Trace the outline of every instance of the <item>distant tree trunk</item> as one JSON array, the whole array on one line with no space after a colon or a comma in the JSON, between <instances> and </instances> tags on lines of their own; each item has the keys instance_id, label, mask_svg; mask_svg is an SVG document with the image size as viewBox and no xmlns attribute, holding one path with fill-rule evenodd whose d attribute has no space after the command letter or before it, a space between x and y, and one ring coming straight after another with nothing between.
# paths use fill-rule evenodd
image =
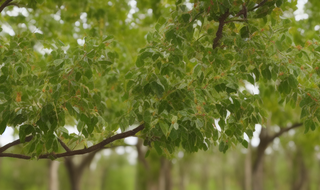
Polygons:
<instances>
[{"instance_id":1,"label":"distant tree trunk","mask_svg":"<svg viewBox=\"0 0 320 190\"><path fill-rule=\"evenodd\" d=\"M292 165L296 168L294 168L293 177L292 190L307 190L308 178L308 174L303 157L303 156L300 150L298 148L295 159L295 164Z\"/></svg>"},{"instance_id":2,"label":"distant tree trunk","mask_svg":"<svg viewBox=\"0 0 320 190\"><path fill-rule=\"evenodd\" d=\"M171 190L172 188L172 182L171 178L172 178L171 174L172 164L169 160L163 157L161 157L161 165L159 179L159 190Z\"/></svg>"},{"instance_id":3,"label":"distant tree trunk","mask_svg":"<svg viewBox=\"0 0 320 190\"><path fill-rule=\"evenodd\" d=\"M261 128L261 132L259 136L260 138L260 142L257 148L256 153L256 158L253 165L252 178L252 184L253 190L263 190L263 176L264 170L263 172L264 155L265 155L264 153L269 144L269 140L268 136L267 131L265 128Z\"/></svg>"},{"instance_id":4,"label":"distant tree trunk","mask_svg":"<svg viewBox=\"0 0 320 190\"><path fill-rule=\"evenodd\" d=\"M244 189L247 190L251 190L252 188L252 160L251 155L252 157L252 152L250 151L252 151L250 142L249 140L247 152L245 159L245 182Z\"/></svg>"},{"instance_id":5,"label":"distant tree trunk","mask_svg":"<svg viewBox=\"0 0 320 190\"><path fill-rule=\"evenodd\" d=\"M49 170L49 190L59 190L59 186L58 173L58 168L60 163L57 161L50 161Z\"/></svg>"},{"instance_id":6,"label":"distant tree trunk","mask_svg":"<svg viewBox=\"0 0 320 190\"><path fill-rule=\"evenodd\" d=\"M143 146L142 140L139 139L137 144L136 146L138 154L137 173L136 184L135 189L138 190L171 190L172 188L171 173L172 166L171 161L170 161L163 157L160 157L156 152L152 151L150 153L148 157L149 158L145 158L145 154L147 149L148 148Z\"/></svg>"},{"instance_id":7,"label":"distant tree trunk","mask_svg":"<svg viewBox=\"0 0 320 190\"><path fill-rule=\"evenodd\" d=\"M182 163L180 163L179 168L179 190L185 190L185 170Z\"/></svg>"},{"instance_id":8,"label":"distant tree trunk","mask_svg":"<svg viewBox=\"0 0 320 190\"><path fill-rule=\"evenodd\" d=\"M208 170L210 166L209 167L207 163L209 162L204 162L202 168L203 166L203 170L201 180L201 189L204 190L209 190L208 184L209 178L209 172Z\"/></svg>"},{"instance_id":9,"label":"distant tree trunk","mask_svg":"<svg viewBox=\"0 0 320 190\"><path fill-rule=\"evenodd\" d=\"M259 136L260 140L260 142L257 148L256 153L256 157L253 165L252 178L253 190L263 190L263 172L264 174L263 167L263 162L265 154L264 153L269 144L273 142L274 139L279 137L284 133L288 132L292 129L302 126L302 123L297 123L292 125L292 126L284 128L281 128L280 131L271 136L268 135L268 131L267 130L268 126L270 126L270 121L268 121L267 128L261 128L261 132Z\"/></svg>"},{"instance_id":10,"label":"distant tree trunk","mask_svg":"<svg viewBox=\"0 0 320 190\"><path fill-rule=\"evenodd\" d=\"M94 157L97 152L96 150L96 152L92 152L83 157L80 163L76 165L72 157L66 157L65 160L65 164L69 178L71 187L71 190L80 190L81 188L81 179L84 169L90 164Z\"/></svg>"}]
</instances>

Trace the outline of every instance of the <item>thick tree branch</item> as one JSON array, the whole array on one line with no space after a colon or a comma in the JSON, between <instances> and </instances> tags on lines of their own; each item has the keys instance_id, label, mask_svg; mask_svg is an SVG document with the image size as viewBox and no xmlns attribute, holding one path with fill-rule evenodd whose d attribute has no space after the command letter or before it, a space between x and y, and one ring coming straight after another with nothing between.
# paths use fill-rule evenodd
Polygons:
<instances>
[{"instance_id":1,"label":"thick tree branch","mask_svg":"<svg viewBox=\"0 0 320 190\"><path fill-rule=\"evenodd\" d=\"M225 21L228 17L230 14L228 9L219 19L219 23L218 30L216 33L216 36L213 41L213 45L212 48L214 49L219 46L219 40L222 38L223 34L222 35L223 31L223 27L225 23Z\"/></svg>"},{"instance_id":2,"label":"thick tree branch","mask_svg":"<svg viewBox=\"0 0 320 190\"><path fill-rule=\"evenodd\" d=\"M218 30L216 33L216 37L214 38L212 48L214 49L219 46L219 40L222 38L223 34L223 28L226 23L235 22L235 21L242 22L247 20L247 12L249 12L253 11L258 8L264 5L267 1L268 0L264 0L262 1L254 7L248 10L247 9L245 5L246 4L243 4L243 8L232 18L236 18L242 15L244 16L244 20L237 19L226 21L230 14L228 9L219 19L219 23Z\"/></svg>"},{"instance_id":3,"label":"thick tree branch","mask_svg":"<svg viewBox=\"0 0 320 190\"><path fill-rule=\"evenodd\" d=\"M14 0L6 0L0 7L0 14L2 12L4 8L10 5L10 3Z\"/></svg>"},{"instance_id":4,"label":"thick tree branch","mask_svg":"<svg viewBox=\"0 0 320 190\"><path fill-rule=\"evenodd\" d=\"M104 148L104 146L116 140L122 139L131 136L133 136L140 131L144 129L144 124L141 124L136 128L132 130L115 135L104 140L99 143L88 148L77 150L68 151L63 153L59 153L55 154L56 153L44 154L39 156L38 159L49 159L53 157L55 158L59 158L71 156L84 154L92 152L97 151ZM20 144L20 140L17 140L13 142L8 144L1 148L0 149L0 157L10 157L24 159L29 159L32 157L19 154L3 153L3 151L15 145L16 145ZM27 142L27 138L31 138L27 137L26 140ZM33 138L32 138L29 141Z\"/></svg>"},{"instance_id":5,"label":"thick tree branch","mask_svg":"<svg viewBox=\"0 0 320 190\"><path fill-rule=\"evenodd\" d=\"M20 139L16 140L8 144L7 144L4 146L0 148L0 154L4 152L5 150L9 149L9 148L19 144L21 144ZM29 136L25 138L25 142L28 142L32 140L33 136Z\"/></svg>"},{"instance_id":6,"label":"thick tree branch","mask_svg":"<svg viewBox=\"0 0 320 190\"><path fill-rule=\"evenodd\" d=\"M303 125L302 123L296 123L289 127L283 128L277 133L271 136L267 135L267 133L264 133L263 135L263 129L261 132L259 136L260 138L260 144L258 145L257 152L257 157L254 163L253 167L253 171L256 171L260 162L261 161L265 151L269 144L272 143L275 138L280 137L283 133L287 132L292 129L299 127Z\"/></svg>"}]
</instances>

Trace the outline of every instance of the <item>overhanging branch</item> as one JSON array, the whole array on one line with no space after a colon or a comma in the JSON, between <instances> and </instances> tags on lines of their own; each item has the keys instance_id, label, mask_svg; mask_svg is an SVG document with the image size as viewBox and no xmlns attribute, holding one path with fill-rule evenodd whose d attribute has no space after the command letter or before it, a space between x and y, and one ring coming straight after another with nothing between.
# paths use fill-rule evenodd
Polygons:
<instances>
[{"instance_id":1,"label":"overhanging branch","mask_svg":"<svg viewBox=\"0 0 320 190\"><path fill-rule=\"evenodd\" d=\"M0 14L2 12L4 8L10 5L10 3L14 0L6 0L0 7Z\"/></svg>"},{"instance_id":2,"label":"overhanging branch","mask_svg":"<svg viewBox=\"0 0 320 190\"><path fill-rule=\"evenodd\" d=\"M20 139L16 140L8 144L7 144L4 146L0 148L0 154L4 152L5 150L9 149L9 148L19 144L21 144ZM33 136L29 136L25 138L25 142L28 142L32 140Z\"/></svg>"},{"instance_id":3,"label":"overhanging branch","mask_svg":"<svg viewBox=\"0 0 320 190\"><path fill-rule=\"evenodd\" d=\"M276 138L280 136L284 133L287 132L292 129L299 127L303 125L302 123L295 123L297 124L293 124L292 126L284 128L281 128L281 130L272 136L268 138L268 142L270 143Z\"/></svg>"},{"instance_id":4,"label":"overhanging branch","mask_svg":"<svg viewBox=\"0 0 320 190\"><path fill-rule=\"evenodd\" d=\"M104 140L99 143L88 148L86 148L78 150L70 150L60 139L59 141L60 143L67 152L61 153L56 153L44 154L39 156L38 159L49 159L53 157L55 158L59 158L71 156L84 154L92 152L97 151L104 148L104 146L116 140L123 139L130 136L133 136L140 131L144 129L144 124L141 124L136 128L132 130L117 134ZM6 150L11 147L15 145L21 144L19 139L15 141L6 145L5 146L0 148L0 157L8 157L24 159L31 159L31 157L26 155L9 153L2 153ZM27 142L31 140L33 136L28 136L25 141ZM63 146L65 145L66 147Z\"/></svg>"}]
</instances>

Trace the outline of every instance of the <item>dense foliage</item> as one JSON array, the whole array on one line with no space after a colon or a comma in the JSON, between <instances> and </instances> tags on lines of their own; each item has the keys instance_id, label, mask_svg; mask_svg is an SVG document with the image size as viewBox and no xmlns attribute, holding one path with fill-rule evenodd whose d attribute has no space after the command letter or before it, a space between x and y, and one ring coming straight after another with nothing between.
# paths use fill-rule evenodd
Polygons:
<instances>
[{"instance_id":1,"label":"dense foliage","mask_svg":"<svg viewBox=\"0 0 320 190\"><path fill-rule=\"evenodd\" d=\"M83 153L99 149L115 140L134 135L141 130L138 136L144 139L145 144L155 148L159 154L171 155L178 146L190 152L195 152L201 149L206 150L211 146L219 146L219 150L224 152L230 147L240 143L247 148L248 143L244 138L244 132L251 138L256 124L266 124L267 113L263 97L276 93L279 98L278 104L288 104L294 108L298 105L301 109L301 117L297 121L304 121L305 131L314 130L319 123L318 118L320 114L318 107L319 91L319 49L317 41L309 40L303 45L296 45L290 31L291 21L282 14L293 4L282 0L225 0L197 1L190 8L181 0L163 9L163 18L155 3L149 3L155 13L155 18L142 19L144 23L149 23L147 19L158 19L157 25L145 35L147 42L145 47L141 46L136 60L136 51L135 39L125 37L129 32L140 31L132 25L124 26L128 18L115 16L115 11L129 11L126 0L114 5L98 1L74 1L66 2L46 1L35 3L31 1L20 3L32 6L27 17L7 18L16 25L20 20L31 22L36 21L39 32L17 29L19 33L13 36L2 35L0 39L1 62L0 83L0 132L3 133L7 126L18 128L20 140L24 145L22 154L2 153L8 148L19 143L15 143L2 148L0 155L27 159L34 158L54 158ZM80 35L79 31L69 28L73 23L78 22L79 16L89 20L84 45L78 45L73 37ZM57 11L65 22L63 29L50 15ZM79 134L69 134L66 126L76 124ZM250 92L248 84L256 85L263 91L259 94ZM128 126L139 125L135 130L115 135L119 128L124 132ZM43 47L53 50L49 53L41 54L37 47ZM75 150L92 144L97 144L83 151ZM119 32L113 33L113 27L118 27Z\"/></svg>"}]
</instances>

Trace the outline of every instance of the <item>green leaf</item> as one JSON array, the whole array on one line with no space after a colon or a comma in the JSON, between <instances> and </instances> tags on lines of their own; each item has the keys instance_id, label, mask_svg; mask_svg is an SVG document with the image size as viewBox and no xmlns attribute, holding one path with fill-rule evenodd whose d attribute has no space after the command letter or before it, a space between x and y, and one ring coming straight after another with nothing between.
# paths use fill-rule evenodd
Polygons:
<instances>
[{"instance_id":1,"label":"green leaf","mask_svg":"<svg viewBox=\"0 0 320 190\"><path fill-rule=\"evenodd\" d=\"M261 71L262 76L266 79L269 80L271 79L271 73L268 67L264 69Z\"/></svg>"},{"instance_id":2,"label":"green leaf","mask_svg":"<svg viewBox=\"0 0 320 190\"><path fill-rule=\"evenodd\" d=\"M160 146L160 143L156 141L154 142L154 146L158 154L158 155L162 155L162 150Z\"/></svg>"},{"instance_id":3,"label":"green leaf","mask_svg":"<svg viewBox=\"0 0 320 190\"><path fill-rule=\"evenodd\" d=\"M149 123L151 122L151 117L152 117L150 112L148 111L144 111L144 112L143 116L144 122Z\"/></svg>"},{"instance_id":4,"label":"green leaf","mask_svg":"<svg viewBox=\"0 0 320 190\"><path fill-rule=\"evenodd\" d=\"M27 135L29 135L33 130L33 126L31 125L26 124L19 127L19 138L21 143L24 143L25 141L26 134Z\"/></svg>"},{"instance_id":5,"label":"green leaf","mask_svg":"<svg viewBox=\"0 0 320 190\"><path fill-rule=\"evenodd\" d=\"M288 80L288 84L289 82L290 87L294 89L297 88L298 84L298 82L296 78L292 75L289 75Z\"/></svg>"},{"instance_id":6,"label":"green leaf","mask_svg":"<svg viewBox=\"0 0 320 190\"><path fill-rule=\"evenodd\" d=\"M90 58L94 58L95 56L95 52L96 51L92 50L85 55Z\"/></svg>"},{"instance_id":7,"label":"green leaf","mask_svg":"<svg viewBox=\"0 0 320 190\"><path fill-rule=\"evenodd\" d=\"M219 151L222 152L224 151L225 146L225 142L223 141L222 140L219 144Z\"/></svg>"},{"instance_id":8,"label":"green leaf","mask_svg":"<svg viewBox=\"0 0 320 190\"><path fill-rule=\"evenodd\" d=\"M243 26L240 30L240 31L241 38L248 38L249 36L249 30L248 26Z\"/></svg>"},{"instance_id":9,"label":"green leaf","mask_svg":"<svg viewBox=\"0 0 320 190\"><path fill-rule=\"evenodd\" d=\"M16 68L16 69L17 72L20 76L22 72L22 68L20 66Z\"/></svg>"},{"instance_id":10,"label":"green leaf","mask_svg":"<svg viewBox=\"0 0 320 190\"><path fill-rule=\"evenodd\" d=\"M188 23L190 19L190 14L184 14L181 16L184 22Z\"/></svg>"},{"instance_id":11,"label":"green leaf","mask_svg":"<svg viewBox=\"0 0 320 190\"><path fill-rule=\"evenodd\" d=\"M113 35L112 35L110 35L106 37L102 40L105 41L115 38L114 37Z\"/></svg>"},{"instance_id":12,"label":"green leaf","mask_svg":"<svg viewBox=\"0 0 320 190\"><path fill-rule=\"evenodd\" d=\"M65 44L60 40L58 40L58 44L61 46L65 46Z\"/></svg>"},{"instance_id":13,"label":"green leaf","mask_svg":"<svg viewBox=\"0 0 320 190\"><path fill-rule=\"evenodd\" d=\"M136 66L139 68L143 66L144 66L144 62L139 56L136 61Z\"/></svg>"},{"instance_id":14,"label":"green leaf","mask_svg":"<svg viewBox=\"0 0 320 190\"><path fill-rule=\"evenodd\" d=\"M98 61L99 64L104 65L111 65L114 64L110 61Z\"/></svg>"},{"instance_id":15,"label":"green leaf","mask_svg":"<svg viewBox=\"0 0 320 190\"><path fill-rule=\"evenodd\" d=\"M243 139L242 144L245 148L248 148L248 142L245 140L244 141Z\"/></svg>"},{"instance_id":16,"label":"green leaf","mask_svg":"<svg viewBox=\"0 0 320 190\"><path fill-rule=\"evenodd\" d=\"M301 112L300 119L304 119L303 118L310 115L309 107L306 106L302 108Z\"/></svg>"},{"instance_id":17,"label":"green leaf","mask_svg":"<svg viewBox=\"0 0 320 190\"><path fill-rule=\"evenodd\" d=\"M79 81L81 78L82 74L80 72L76 72L75 79L77 81Z\"/></svg>"},{"instance_id":18,"label":"green leaf","mask_svg":"<svg viewBox=\"0 0 320 190\"><path fill-rule=\"evenodd\" d=\"M312 129L310 130L314 131L316 126L315 125L315 124L311 118L307 119L304 123L304 124L307 130L308 129Z\"/></svg>"},{"instance_id":19,"label":"green leaf","mask_svg":"<svg viewBox=\"0 0 320 190\"><path fill-rule=\"evenodd\" d=\"M222 131L223 129L224 131L225 125L225 121L222 119L220 119L218 123Z\"/></svg>"},{"instance_id":20,"label":"green leaf","mask_svg":"<svg viewBox=\"0 0 320 190\"><path fill-rule=\"evenodd\" d=\"M309 106L313 103L313 101L311 97L309 96L304 96L301 101L299 105L300 107Z\"/></svg>"},{"instance_id":21,"label":"green leaf","mask_svg":"<svg viewBox=\"0 0 320 190\"><path fill-rule=\"evenodd\" d=\"M155 81L150 84L150 85L152 89L159 99L160 98L161 98L165 89L164 88L164 87L157 82L156 83Z\"/></svg>"},{"instance_id":22,"label":"green leaf","mask_svg":"<svg viewBox=\"0 0 320 190\"><path fill-rule=\"evenodd\" d=\"M166 138L169 134L169 126L166 122L162 121L160 121L159 124L162 131L165 137L166 135Z\"/></svg>"},{"instance_id":23,"label":"green leaf","mask_svg":"<svg viewBox=\"0 0 320 190\"><path fill-rule=\"evenodd\" d=\"M93 74L90 68L86 69L86 70L84 75L89 79L91 79L93 75Z\"/></svg>"},{"instance_id":24,"label":"green leaf","mask_svg":"<svg viewBox=\"0 0 320 190\"><path fill-rule=\"evenodd\" d=\"M213 130L213 138L212 136L213 141L217 141L219 137L219 133L218 130L214 129Z\"/></svg>"},{"instance_id":25,"label":"green leaf","mask_svg":"<svg viewBox=\"0 0 320 190\"><path fill-rule=\"evenodd\" d=\"M35 33L35 35L38 40L42 40L43 39L43 35L39 33Z\"/></svg>"},{"instance_id":26,"label":"green leaf","mask_svg":"<svg viewBox=\"0 0 320 190\"><path fill-rule=\"evenodd\" d=\"M224 132L230 137L234 136L233 135L233 132L229 129L228 129Z\"/></svg>"},{"instance_id":27,"label":"green leaf","mask_svg":"<svg viewBox=\"0 0 320 190\"><path fill-rule=\"evenodd\" d=\"M284 0L277 0L276 2L276 6L279 7L282 5L283 1Z\"/></svg>"},{"instance_id":28,"label":"green leaf","mask_svg":"<svg viewBox=\"0 0 320 190\"><path fill-rule=\"evenodd\" d=\"M83 121L79 121L77 125L77 130L80 132L82 132L83 128L84 128L85 124Z\"/></svg>"},{"instance_id":29,"label":"green leaf","mask_svg":"<svg viewBox=\"0 0 320 190\"><path fill-rule=\"evenodd\" d=\"M125 131L125 128L126 130L129 126L129 120L128 122L127 118L123 117L119 120L121 121L119 123L121 131Z\"/></svg>"}]
</instances>

